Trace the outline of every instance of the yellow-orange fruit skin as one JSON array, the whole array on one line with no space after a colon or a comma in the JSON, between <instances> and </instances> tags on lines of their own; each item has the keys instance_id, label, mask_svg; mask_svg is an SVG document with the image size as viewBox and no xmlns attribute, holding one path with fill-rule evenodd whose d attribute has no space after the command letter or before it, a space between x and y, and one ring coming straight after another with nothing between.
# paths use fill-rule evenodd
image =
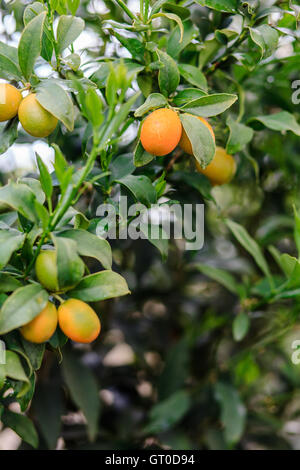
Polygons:
<instances>
[{"instance_id":1,"label":"yellow-orange fruit skin","mask_svg":"<svg viewBox=\"0 0 300 470\"><path fill-rule=\"evenodd\" d=\"M211 162L205 169L201 168L200 164L196 161L196 167L198 171L206 176L210 181L214 185L221 185L230 182L234 176L236 169L236 163L234 159L231 155L227 154L226 150L221 147L216 147L215 156Z\"/></svg>"},{"instance_id":2,"label":"yellow-orange fruit skin","mask_svg":"<svg viewBox=\"0 0 300 470\"><path fill-rule=\"evenodd\" d=\"M64 334L72 340L81 343L90 343L96 339L100 333L101 325L99 318L93 309L83 301L75 299L69 299L60 306L58 310L58 317L59 325Z\"/></svg>"},{"instance_id":3,"label":"yellow-orange fruit skin","mask_svg":"<svg viewBox=\"0 0 300 470\"><path fill-rule=\"evenodd\" d=\"M143 148L149 153L156 156L163 156L168 154L173 151L178 144L180 140L182 132L182 125L179 117L175 111L167 108L162 108L154 111L146 118L142 125L140 138Z\"/></svg>"},{"instance_id":4,"label":"yellow-orange fruit skin","mask_svg":"<svg viewBox=\"0 0 300 470\"><path fill-rule=\"evenodd\" d=\"M46 306L32 321L25 325L20 328L21 333L24 338L29 341L33 343L43 343L47 341L51 338L55 331L57 326L58 320L58 315L57 310L54 304L48 302Z\"/></svg>"},{"instance_id":5,"label":"yellow-orange fruit skin","mask_svg":"<svg viewBox=\"0 0 300 470\"><path fill-rule=\"evenodd\" d=\"M191 143L184 129L182 131L182 135L179 144L180 148L186 153L192 155L193 155L193 151ZM211 133L214 140L215 142L215 137L214 132L212 127L207 120L202 117L194 116L195 118L200 120L203 124L205 124Z\"/></svg>"},{"instance_id":6,"label":"yellow-orange fruit skin","mask_svg":"<svg viewBox=\"0 0 300 470\"><path fill-rule=\"evenodd\" d=\"M17 115L20 104L22 100L22 96L19 90L13 86L9 84L4 83L0 83L0 123L11 119Z\"/></svg>"},{"instance_id":7,"label":"yellow-orange fruit skin","mask_svg":"<svg viewBox=\"0 0 300 470\"><path fill-rule=\"evenodd\" d=\"M37 100L35 94L31 93L23 99L18 112L19 119L25 131L31 135L35 137L40 137L40 138L49 136L53 132L57 125L58 119L56 118L44 108L40 104Z\"/></svg>"}]
</instances>

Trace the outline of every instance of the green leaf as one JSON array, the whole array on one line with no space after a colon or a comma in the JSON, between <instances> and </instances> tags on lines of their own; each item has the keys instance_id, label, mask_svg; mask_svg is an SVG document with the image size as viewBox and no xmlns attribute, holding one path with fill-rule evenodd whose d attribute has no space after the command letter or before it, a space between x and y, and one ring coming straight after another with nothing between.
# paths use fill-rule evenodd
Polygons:
<instances>
[{"instance_id":1,"label":"green leaf","mask_svg":"<svg viewBox=\"0 0 300 470\"><path fill-rule=\"evenodd\" d=\"M6 408L2 416L3 425L9 428L16 432L23 440L36 449L38 446L38 436L34 426L31 420L24 415L12 412Z\"/></svg>"},{"instance_id":2,"label":"green leaf","mask_svg":"<svg viewBox=\"0 0 300 470\"><path fill-rule=\"evenodd\" d=\"M173 99L173 102L175 106L182 106L194 100L206 95L204 91L197 88L185 88L187 89L179 90L177 94Z\"/></svg>"},{"instance_id":3,"label":"green leaf","mask_svg":"<svg viewBox=\"0 0 300 470\"><path fill-rule=\"evenodd\" d=\"M237 100L237 96L231 94L222 93L216 94L208 95L201 97L186 104L182 108L185 112L197 115L203 117L209 117L218 115L222 113L226 110L233 105L233 103Z\"/></svg>"},{"instance_id":4,"label":"green leaf","mask_svg":"<svg viewBox=\"0 0 300 470\"><path fill-rule=\"evenodd\" d=\"M60 184L60 186L62 194L64 194L72 177L73 172L73 168L69 166L65 158L57 144L52 144L53 149L54 148L55 152L55 156L54 167L56 176Z\"/></svg>"},{"instance_id":5,"label":"green leaf","mask_svg":"<svg viewBox=\"0 0 300 470\"><path fill-rule=\"evenodd\" d=\"M47 167L44 163L40 156L36 153L36 157L38 168L39 168L41 185L44 192L47 198L51 198L53 189L52 180L52 179L48 171Z\"/></svg>"},{"instance_id":6,"label":"green leaf","mask_svg":"<svg viewBox=\"0 0 300 470\"><path fill-rule=\"evenodd\" d=\"M240 398L236 389L230 385L219 382L215 386L215 397L221 408L221 420L224 427L224 436L227 443L231 445L239 441L243 434L246 421L246 409Z\"/></svg>"},{"instance_id":7,"label":"green leaf","mask_svg":"<svg viewBox=\"0 0 300 470\"><path fill-rule=\"evenodd\" d=\"M159 62L161 62L162 66L159 70L158 77L159 86L161 93L167 97L173 92L174 92L179 84L180 76L178 68L176 63L173 58L172 58L166 53L162 51L158 50L156 52L158 56Z\"/></svg>"},{"instance_id":8,"label":"green leaf","mask_svg":"<svg viewBox=\"0 0 300 470\"><path fill-rule=\"evenodd\" d=\"M57 261L58 283L60 288L65 288L73 286L79 282L82 278L84 274L85 267L83 262L77 253L77 243L73 239L67 238L59 237L52 235L53 240L57 251Z\"/></svg>"},{"instance_id":9,"label":"green leaf","mask_svg":"<svg viewBox=\"0 0 300 470\"><path fill-rule=\"evenodd\" d=\"M207 126L201 121L193 116L186 114L181 114L180 117L183 127L191 143L193 151L193 154L203 168L205 168L212 160L215 154L215 143L211 133Z\"/></svg>"},{"instance_id":10,"label":"green leaf","mask_svg":"<svg viewBox=\"0 0 300 470\"><path fill-rule=\"evenodd\" d=\"M176 392L169 397L165 400L157 404L151 409L150 416L150 421L148 425L144 428L144 433L149 434L156 434L167 431L173 427L182 419L189 409L191 405L191 399L186 391L181 390Z\"/></svg>"},{"instance_id":11,"label":"green leaf","mask_svg":"<svg viewBox=\"0 0 300 470\"><path fill-rule=\"evenodd\" d=\"M132 96L128 99L126 103L122 104L113 118L108 125L104 134L102 137L102 141L103 143L100 150L106 147L107 143L111 138L115 132L119 129L121 125L123 126L130 111L135 101L139 97L140 93L136 93L136 94Z\"/></svg>"},{"instance_id":12,"label":"green leaf","mask_svg":"<svg viewBox=\"0 0 300 470\"><path fill-rule=\"evenodd\" d=\"M180 64L179 63L178 68L182 77L189 83L205 91L207 91L207 83L206 79L204 75L200 70L200 69L192 65L186 64Z\"/></svg>"},{"instance_id":13,"label":"green leaf","mask_svg":"<svg viewBox=\"0 0 300 470\"><path fill-rule=\"evenodd\" d=\"M0 293L11 292L22 286L21 282L12 276L6 273L0 273Z\"/></svg>"},{"instance_id":14,"label":"green leaf","mask_svg":"<svg viewBox=\"0 0 300 470\"><path fill-rule=\"evenodd\" d=\"M19 69L18 65L17 65L8 57L2 54L1 53L1 47L0 50L0 74L1 78L8 80L14 80L19 81L22 77L22 75Z\"/></svg>"},{"instance_id":15,"label":"green leaf","mask_svg":"<svg viewBox=\"0 0 300 470\"><path fill-rule=\"evenodd\" d=\"M254 134L253 129L243 124L236 122L230 117L227 120L227 125L230 130L230 134L226 146L226 150L229 154L233 154L242 150L252 139Z\"/></svg>"},{"instance_id":16,"label":"green leaf","mask_svg":"<svg viewBox=\"0 0 300 470\"><path fill-rule=\"evenodd\" d=\"M197 29L194 25L191 20L187 20L183 22L183 37L182 34L181 29L178 25L173 29L169 37L167 44L167 52L171 57L176 58L180 55L181 51L184 50L199 33Z\"/></svg>"},{"instance_id":17,"label":"green leaf","mask_svg":"<svg viewBox=\"0 0 300 470\"><path fill-rule=\"evenodd\" d=\"M12 351L7 350L5 356L5 364L0 364L0 376L8 377L8 378L27 383L29 383L29 379L25 373L22 365L20 359L19 355Z\"/></svg>"},{"instance_id":18,"label":"green leaf","mask_svg":"<svg viewBox=\"0 0 300 470\"><path fill-rule=\"evenodd\" d=\"M23 336L21 336L21 340L25 353L28 358L33 369L36 370L40 369L44 355L45 349L45 343L39 344L35 344L26 340Z\"/></svg>"},{"instance_id":19,"label":"green leaf","mask_svg":"<svg viewBox=\"0 0 300 470\"><path fill-rule=\"evenodd\" d=\"M261 58L268 58L276 49L278 43L279 35L277 31L273 28L266 24L263 24L255 28L249 28L250 34L253 41L260 47L261 51Z\"/></svg>"},{"instance_id":20,"label":"green leaf","mask_svg":"<svg viewBox=\"0 0 300 470\"><path fill-rule=\"evenodd\" d=\"M155 157L156 156L152 155L145 151L145 150L142 145L140 140L139 140L134 152L134 164L136 167L140 167L145 165L152 161Z\"/></svg>"},{"instance_id":21,"label":"green leaf","mask_svg":"<svg viewBox=\"0 0 300 470\"><path fill-rule=\"evenodd\" d=\"M25 239L25 235L16 230L0 230L0 269L6 266L10 259L13 253L22 247Z\"/></svg>"},{"instance_id":22,"label":"green leaf","mask_svg":"<svg viewBox=\"0 0 300 470\"><path fill-rule=\"evenodd\" d=\"M105 270L98 273L87 276L77 285L75 289L69 292L69 295L75 298L88 302L94 302L125 295L130 293L126 282L124 278L115 272L109 270Z\"/></svg>"},{"instance_id":23,"label":"green leaf","mask_svg":"<svg viewBox=\"0 0 300 470\"><path fill-rule=\"evenodd\" d=\"M29 80L33 71L34 65L36 60L41 53L42 41L42 36L44 24L46 17L47 12L43 12L35 17L28 23L24 29L19 42L18 51L19 62L21 70L26 80Z\"/></svg>"},{"instance_id":24,"label":"green leaf","mask_svg":"<svg viewBox=\"0 0 300 470\"><path fill-rule=\"evenodd\" d=\"M141 41L136 38L129 37L123 36L118 33L114 30L113 34L120 42L130 53L134 59L138 61L144 63L145 47L144 45Z\"/></svg>"},{"instance_id":25,"label":"green leaf","mask_svg":"<svg viewBox=\"0 0 300 470\"><path fill-rule=\"evenodd\" d=\"M152 204L155 204L157 200L157 195L155 189L152 184L150 179L146 176L142 175L141 176L133 175L129 175L116 181L118 183L127 188L133 195L135 199L148 207Z\"/></svg>"},{"instance_id":26,"label":"green leaf","mask_svg":"<svg viewBox=\"0 0 300 470\"><path fill-rule=\"evenodd\" d=\"M203 274L219 283L235 295L240 295L240 285L236 281L234 277L228 272L222 269L199 263L194 263L191 267L196 269L203 273Z\"/></svg>"},{"instance_id":27,"label":"green leaf","mask_svg":"<svg viewBox=\"0 0 300 470\"><path fill-rule=\"evenodd\" d=\"M200 4L201 6L205 6L212 9L219 11L233 13L237 13L238 6L239 2L238 0L196 0L196 3Z\"/></svg>"},{"instance_id":28,"label":"green leaf","mask_svg":"<svg viewBox=\"0 0 300 470\"><path fill-rule=\"evenodd\" d=\"M291 131L296 135L300 136L300 126L296 120L294 115L286 111L283 111L266 116L259 116L251 118L248 122L248 124L252 124L253 122L257 121L265 126L270 129L277 131Z\"/></svg>"},{"instance_id":29,"label":"green leaf","mask_svg":"<svg viewBox=\"0 0 300 470\"><path fill-rule=\"evenodd\" d=\"M103 107L102 102L95 89L93 88L89 88L86 94L85 101L85 109L87 113L87 116L88 120L92 123L93 127L97 128L98 127L102 124L104 118L102 110Z\"/></svg>"},{"instance_id":30,"label":"green leaf","mask_svg":"<svg viewBox=\"0 0 300 470\"><path fill-rule=\"evenodd\" d=\"M262 252L259 246L255 240L251 237L244 227L228 219L226 219L225 223L235 237L242 246L246 250L250 253L262 271L267 277L271 282L272 278L269 268Z\"/></svg>"},{"instance_id":31,"label":"green leaf","mask_svg":"<svg viewBox=\"0 0 300 470\"><path fill-rule=\"evenodd\" d=\"M30 322L32 320L45 308L48 300L48 293L38 284L24 286L14 291L13 295L10 295L3 305L0 312L0 334L3 334Z\"/></svg>"},{"instance_id":32,"label":"green leaf","mask_svg":"<svg viewBox=\"0 0 300 470\"><path fill-rule=\"evenodd\" d=\"M151 9L151 17L159 11L165 3L166 3L170 0L157 0L153 5Z\"/></svg>"},{"instance_id":33,"label":"green leaf","mask_svg":"<svg viewBox=\"0 0 300 470\"><path fill-rule=\"evenodd\" d=\"M73 16L74 15L75 15L80 5L80 0L67 0L68 9L69 9Z\"/></svg>"},{"instance_id":34,"label":"green leaf","mask_svg":"<svg viewBox=\"0 0 300 470\"><path fill-rule=\"evenodd\" d=\"M135 117L140 117L147 113L148 112L154 109L162 107L165 107L168 103L167 99L162 94L158 93L153 93L148 96L146 100L134 113Z\"/></svg>"},{"instance_id":35,"label":"green leaf","mask_svg":"<svg viewBox=\"0 0 300 470\"><path fill-rule=\"evenodd\" d=\"M18 136L18 130L17 132L18 125L18 121L17 117L9 121L1 128L0 135L0 155L7 151L10 146L14 143Z\"/></svg>"},{"instance_id":36,"label":"green leaf","mask_svg":"<svg viewBox=\"0 0 300 470\"><path fill-rule=\"evenodd\" d=\"M183 39L184 31L183 24L181 18L177 15L173 13L169 13L163 12L162 13L158 13L152 16L152 18L163 17L176 22L180 32L179 39L178 43L180 44L181 43Z\"/></svg>"},{"instance_id":37,"label":"green leaf","mask_svg":"<svg viewBox=\"0 0 300 470\"><path fill-rule=\"evenodd\" d=\"M17 48L9 45L1 41L0 42L0 54L8 58L17 66L18 66L18 52Z\"/></svg>"},{"instance_id":38,"label":"green leaf","mask_svg":"<svg viewBox=\"0 0 300 470\"><path fill-rule=\"evenodd\" d=\"M18 184L12 182L0 188L0 203L1 203L15 210L21 214L26 218L33 222L38 222L38 218L35 207L35 203L37 202L35 195L28 185L24 184Z\"/></svg>"},{"instance_id":39,"label":"green leaf","mask_svg":"<svg viewBox=\"0 0 300 470\"><path fill-rule=\"evenodd\" d=\"M111 269L112 263L112 255L111 248L109 244L106 240L99 237L91 233L84 230L78 229L74 229L70 230L65 230L55 234L60 237L64 237L75 241L77 245L77 252L83 256L92 257L96 259L102 264L105 269Z\"/></svg>"},{"instance_id":40,"label":"green leaf","mask_svg":"<svg viewBox=\"0 0 300 470\"><path fill-rule=\"evenodd\" d=\"M63 375L71 396L74 402L83 413L87 421L88 429L88 433L91 440L95 439L98 432L98 422L101 408L98 387L94 377L88 368L84 366L77 356L69 350L67 348L64 352L63 362L62 363Z\"/></svg>"},{"instance_id":41,"label":"green leaf","mask_svg":"<svg viewBox=\"0 0 300 470\"><path fill-rule=\"evenodd\" d=\"M65 49L73 43L81 33L83 31L85 24L83 19L77 17L62 15L59 19L57 30L57 49L58 53L62 53Z\"/></svg>"},{"instance_id":42,"label":"green leaf","mask_svg":"<svg viewBox=\"0 0 300 470\"><path fill-rule=\"evenodd\" d=\"M110 180L113 181L133 173L135 169L135 167L132 160L132 153L124 153L126 154L117 155L113 158L110 164L109 169L111 171Z\"/></svg>"},{"instance_id":43,"label":"green leaf","mask_svg":"<svg viewBox=\"0 0 300 470\"><path fill-rule=\"evenodd\" d=\"M235 318L233 324L233 336L235 341L241 341L246 335L249 329L250 323L249 315L244 312L240 312Z\"/></svg>"},{"instance_id":44,"label":"green leaf","mask_svg":"<svg viewBox=\"0 0 300 470\"><path fill-rule=\"evenodd\" d=\"M42 44L41 55L46 61L50 62L52 57L53 51L53 45L51 31L51 26L50 28L48 17L46 17L44 24L42 38ZM47 8L42 3L38 2L34 2L33 4L27 6L24 11L23 18L25 27L30 21L41 13L45 11L47 12Z\"/></svg>"},{"instance_id":45,"label":"green leaf","mask_svg":"<svg viewBox=\"0 0 300 470\"><path fill-rule=\"evenodd\" d=\"M38 101L42 106L59 120L62 121L69 131L72 131L74 127L74 107L71 99L68 93L59 85L53 81L48 81L48 80L41 83L37 89L36 97Z\"/></svg>"}]
</instances>

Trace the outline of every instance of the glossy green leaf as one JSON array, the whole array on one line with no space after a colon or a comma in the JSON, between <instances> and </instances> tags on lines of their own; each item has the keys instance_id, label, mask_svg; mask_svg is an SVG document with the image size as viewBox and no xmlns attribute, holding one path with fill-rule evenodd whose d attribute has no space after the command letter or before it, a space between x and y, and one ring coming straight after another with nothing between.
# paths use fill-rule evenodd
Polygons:
<instances>
[{"instance_id":1,"label":"glossy green leaf","mask_svg":"<svg viewBox=\"0 0 300 470\"><path fill-rule=\"evenodd\" d=\"M231 292L235 295L240 295L240 286L235 279L229 272L219 268L216 268L212 266L206 265L199 263L194 263L191 267L196 269L203 273L203 274L216 281L222 285Z\"/></svg>"},{"instance_id":2,"label":"glossy green leaf","mask_svg":"<svg viewBox=\"0 0 300 470\"><path fill-rule=\"evenodd\" d=\"M66 238L71 239L75 241L77 245L77 251L80 255L85 256L92 257L96 259L102 264L105 269L111 269L112 263L112 254L111 249L109 243L105 240L91 233L84 230L78 229L73 229L71 230L65 230L61 232L57 233L57 236Z\"/></svg>"},{"instance_id":3,"label":"glossy green leaf","mask_svg":"<svg viewBox=\"0 0 300 470\"><path fill-rule=\"evenodd\" d=\"M259 116L251 118L248 122L250 124L255 124L255 121L257 121L265 126L270 129L277 131L291 131L296 135L300 136L300 126L296 120L294 115L286 111L283 111L276 113L265 116Z\"/></svg>"},{"instance_id":4,"label":"glossy green leaf","mask_svg":"<svg viewBox=\"0 0 300 470\"><path fill-rule=\"evenodd\" d=\"M145 165L152 161L155 157L155 156L145 151L140 141L141 140L139 140L134 152L134 164L136 167L140 167Z\"/></svg>"},{"instance_id":5,"label":"glossy green leaf","mask_svg":"<svg viewBox=\"0 0 300 470\"><path fill-rule=\"evenodd\" d=\"M244 312L240 312L235 318L233 322L233 336L236 342L237 341L241 341L246 335L249 329L250 323L249 315Z\"/></svg>"},{"instance_id":6,"label":"glossy green leaf","mask_svg":"<svg viewBox=\"0 0 300 470\"><path fill-rule=\"evenodd\" d=\"M45 81L38 87L36 96L38 101L42 106L59 120L62 121L69 131L72 131L74 127L74 107L71 99L68 93L59 85L53 81Z\"/></svg>"},{"instance_id":7,"label":"glossy green leaf","mask_svg":"<svg viewBox=\"0 0 300 470\"><path fill-rule=\"evenodd\" d=\"M180 75L189 83L199 88L204 91L207 91L207 83L206 79L204 75L200 70L200 69L192 65L186 64L181 64L178 66L180 73Z\"/></svg>"},{"instance_id":8,"label":"glossy green leaf","mask_svg":"<svg viewBox=\"0 0 300 470\"><path fill-rule=\"evenodd\" d=\"M6 266L10 259L13 253L21 248L24 242L25 235L16 230L0 230L0 269Z\"/></svg>"},{"instance_id":9,"label":"glossy green leaf","mask_svg":"<svg viewBox=\"0 0 300 470\"><path fill-rule=\"evenodd\" d=\"M249 234L244 227L237 223L226 218L226 224L240 244L242 245L244 249L248 251L253 257L257 264L265 275L271 280L272 278L269 268L261 249L257 243Z\"/></svg>"},{"instance_id":10,"label":"glossy green leaf","mask_svg":"<svg viewBox=\"0 0 300 470\"><path fill-rule=\"evenodd\" d=\"M4 125L0 127L0 155L7 151L12 145L14 143L18 136L18 132L17 130L18 126L18 122L19 122L17 118L13 118L15 119L9 121Z\"/></svg>"},{"instance_id":11,"label":"glossy green leaf","mask_svg":"<svg viewBox=\"0 0 300 470\"><path fill-rule=\"evenodd\" d=\"M23 74L26 80L29 80L33 71L34 65L36 61L41 52L42 44L42 36L44 24L46 17L47 12L42 12L37 16L32 19L26 26L23 31L21 36L18 48L18 54L20 67Z\"/></svg>"},{"instance_id":12,"label":"glossy green leaf","mask_svg":"<svg viewBox=\"0 0 300 470\"><path fill-rule=\"evenodd\" d=\"M26 416L21 414L15 413L7 409L6 408L2 416L3 425L9 428L16 432L23 440L35 448L38 447L38 436L34 426L31 420Z\"/></svg>"},{"instance_id":13,"label":"glossy green leaf","mask_svg":"<svg viewBox=\"0 0 300 470\"><path fill-rule=\"evenodd\" d=\"M233 13L237 13L239 2L238 0L196 0L196 2L202 6L205 6L212 9L219 11Z\"/></svg>"},{"instance_id":14,"label":"glossy green leaf","mask_svg":"<svg viewBox=\"0 0 300 470\"><path fill-rule=\"evenodd\" d=\"M153 93L148 96L146 100L134 113L135 117L140 117L147 113L148 112L161 107L165 107L168 103L167 99L162 94L158 93Z\"/></svg>"},{"instance_id":15,"label":"glossy green leaf","mask_svg":"<svg viewBox=\"0 0 300 470\"><path fill-rule=\"evenodd\" d=\"M33 284L18 288L4 303L0 312L0 334L3 334L30 322L33 319L43 310L47 303L48 299L48 294L39 284Z\"/></svg>"},{"instance_id":16,"label":"glossy green leaf","mask_svg":"<svg viewBox=\"0 0 300 470\"><path fill-rule=\"evenodd\" d=\"M277 31L273 28L266 24L264 24L254 28L249 28L251 37L254 42L260 47L261 51L261 58L266 58L273 54L276 49L278 43L279 35Z\"/></svg>"},{"instance_id":17,"label":"glossy green leaf","mask_svg":"<svg viewBox=\"0 0 300 470\"><path fill-rule=\"evenodd\" d=\"M107 270L87 276L77 285L75 289L68 293L70 296L88 302L94 302L125 295L130 293L125 279L117 273Z\"/></svg>"},{"instance_id":18,"label":"glossy green leaf","mask_svg":"<svg viewBox=\"0 0 300 470\"><path fill-rule=\"evenodd\" d=\"M227 142L226 149L229 154L233 154L242 150L252 139L254 134L253 129L245 125L235 121L229 117L227 120L227 126L229 127L230 133L229 137Z\"/></svg>"},{"instance_id":19,"label":"glossy green leaf","mask_svg":"<svg viewBox=\"0 0 300 470\"><path fill-rule=\"evenodd\" d=\"M161 62L162 66L159 70L158 77L159 86L161 93L167 97L173 92L175 91L179 83L180 79L179 71L176 63L173 58L172 58L166 53L160 50L156 50L159 62Z\"/></svg>"},{"instance_id":20,"label":"glossy green leaf","mask_svg":"<svg viewBox=\"0 0 300 470\"><path fill-rule=\"evenodd\" d=\"M73 239L67 238L52 236L57 252L57 260L58 282L60 288L64 288L68 287L73 286L79 282L83 277L85 268L83 262L77 253L77 243Z\"/></svg>"},{"instance_id":21,"label":"glossy green leaf","mask_svg":"<svg viewBox=\"0 0 300 470\"><path fill-rule=\"evenodd\" d=\"M3 293L8 292L12 292L18 288L22 286L21 282L16 278L12 276L7 273L0 273L0 292Z\"/></svg>"},{"instance_id":22,"label":"glossy green leaf","mask_svg":"<svg viewBox=\"0 0 300 470\"><path fill-rule=\"evenodd\" d=\"M62 15L59 19L57 30L57 52L61 53L74 42L84 29L85 24L83 19L76 17L66 15Z\"/></svg>"},{"instance_id":23,"label":"glossy green leaf","mask_svg":"<svg viewBox=\"0 0 300 470\"><path fill-rule=\"evenodd\" d=\"M228 444L233 444L239 441L244 432L246 417L246 409L239 396L237 391L233 386L220 382L215 385L215 396L221 408L221 420L224 427L224 435L225 439Z\"/></svg>"},{"instance_id":24,"label":"glossy green leaf","mask_svg":"<svg viewBox=\"0 0 300 470\"><path fill-rule=\"evenodd\" d=\"M47 198L51 198L53 189L52 180L52 179L48 171L47 167L41 158L38 154L36 154L37 164L39 169L40 175L40 180L42 188Z\"/></svg>"},{"instance_id":25,"label":"glossy green leaf","mask_svg":"<svg viewBox=\"0 0 300 470\"><path fill-rule=\"evenodd\" d=\"M38 222L38 218L35 207L35 203L37 202L35 195L31 189L25 184L18 184L12 182L0 188L0 203L1 203L18 212L28 219L34 222Z\"/></svg>"},{"instance_id":26,"label":"glossy green leaf","mask_svg":"<svg viewBox=\"0 0 300 470\"><path fill-rule=\"evenodd\" d=\"M148 207L152 204L155 204L157 200L157 195L155 189L152 184L150 179L146 176L142 175L141 176L133 175L129 175L116 181L120 184L126 187L133 195L138 202L140 202Z\"/></svg>"},{"instance_id":27,"label":"glossy green leaf","mask_svg":"<svg viewBox=\"0 0 300 470\"><path fill-rule=\"evenodd\" d=\"M216 94L208 95L201 97L186 104L182 108L185 112L197 115L203 117L209 117L218 115L222 113L232 106L237 99L237 96L231 94L222 93Z\"/></svg>"},{"instance_id":28,"label":"glossy green leaf","mask_svg":"<svg viewBox=\"0 0 300 470\"><path fill-rule=\"evenodd\" d=\"M193 151L193 154L203 168L205 168L212 160L215 154L215 143L211 133L208 128L203 122L188 114L181 114L180 117L183 127L191 143Z\"/></svg>"}]
</instances>

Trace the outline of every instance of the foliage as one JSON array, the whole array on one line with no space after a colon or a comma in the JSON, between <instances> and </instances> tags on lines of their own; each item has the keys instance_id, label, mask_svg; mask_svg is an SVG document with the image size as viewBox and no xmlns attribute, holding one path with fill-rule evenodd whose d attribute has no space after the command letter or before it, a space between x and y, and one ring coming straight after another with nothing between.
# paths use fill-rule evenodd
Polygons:
<instances>
[{"instance_id":1,"label":"foliage","mask_svg":"<svg viewBox=\"0 0 300 470\"><path fill-rule=\"evenodd\" d=\"M0 191L0 338L6 345L6 364L0 364L0 416L4 425L14 430L23 440L22 447L55 448L61 435L67 448L122 449L169 446L174 449L288 448L294 445L284 426L299 413L297 390L299 383L297 366L291 362L291 342L297 334L300 286L299 162L299 110L292 100L293 82L299 78L299 7L292 1L141 1L139 14L132 11L123 0L105 1L100 13L90 1L48 0L39 2L8 2L1 11L4 18L14 16L20 36L15 46L8 33L0 42L0 77L27 93L33 91L40 105L60 121L55 131L46 139L54 154L54 171L50 172L41 155L36 154L37 174L3 175ZM123 193L138 205L130 221L139 220L139 203L145 215L154 203L160 208L173 203L205 203L205 247L200 251L184 251L180 240L164 240L162 228L158 239L153 239L143 224L139 227L147 240L122 240L125 221L118 213L117 240L105 241L106 232L114 228L96 210L101 203L115 204ZM31 344L20 335L19 328L34 319L50 300L57 305L71 297L91 303L101 318L103 332L93 346L71 344L59 328L46 344ZM144 150L139 139L139 126L151 111L167 107L176 111L191 142L195 159L176 148L170 157L155 157ZM195 171L196 160L204 169L214 157L216 144L235 156L239 170L231 184L213 188L207 178ZM58 292L48 291L38 280L34 265L42 250L51 248L56 251ZM0 150L3 160L14 143L35 141L20 128L17 117L0 127ZM75 44L82 32L95 36L97 46L79 51ZM215 143L206 125L189 115L208 118L216 136ZM11 407L18 402L21 414Z\"/></svg>"}]
</instances>

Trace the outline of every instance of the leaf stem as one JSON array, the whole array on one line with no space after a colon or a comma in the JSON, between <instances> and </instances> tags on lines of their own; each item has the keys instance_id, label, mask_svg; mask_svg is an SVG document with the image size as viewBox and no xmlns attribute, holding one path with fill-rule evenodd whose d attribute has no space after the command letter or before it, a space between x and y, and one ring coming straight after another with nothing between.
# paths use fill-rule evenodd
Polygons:
<instances>
[{"instance_id":1,"label":"leaf stem","mask_svg":"<svg viewBox=\"0 0 300 470\"><path fill-rule=\"evenodd\" d=\"M136 20L137 19L135 15L131 12L125 3L121 0L116 0L116 1L118 4L126 13L132 20Z\"/></svg>"}]
</instances>

